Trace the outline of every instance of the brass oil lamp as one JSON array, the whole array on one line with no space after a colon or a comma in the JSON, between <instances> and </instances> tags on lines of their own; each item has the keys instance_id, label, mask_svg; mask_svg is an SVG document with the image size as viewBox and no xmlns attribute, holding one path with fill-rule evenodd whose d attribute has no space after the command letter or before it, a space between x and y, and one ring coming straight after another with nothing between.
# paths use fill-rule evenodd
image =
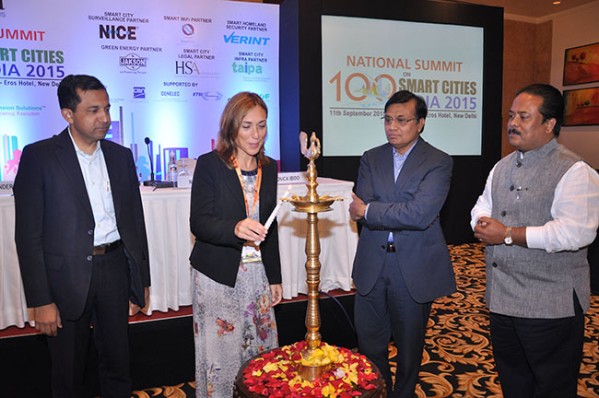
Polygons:
<instances>
[{"instance_id":1,"label":"brass oil lamp","mask_svg":"<svg viewBox=\"0 0 599 398\"><path fill-rule=\"evenodd\" d=\"M300 139L302 152L309 161L307 169L307 194L302 197L295 195L282 199L294 205L294 211L306 213L308 226L305 247L307 258L305 265L307 275L308 301L305 323L307 330L306 336L307 348L301 353L303 358L308 360L313 357L314 352L321 346L321 336L319 331L321 323L318 302L321 264L318 258L321 252L318 227L318 213L331 211L331 205L336 201L343 200L343 197L332 197L328 195L319 196L316 189L318 185L317 180L317 170L314 162L320 155L320 142L313 131L310 140L310 146L308 147L307 133L301 132ZM300 375L306 380L312 381L330 369L331 364L315 365L302 365L298 369Z\"/></svg>"}]
</instances>

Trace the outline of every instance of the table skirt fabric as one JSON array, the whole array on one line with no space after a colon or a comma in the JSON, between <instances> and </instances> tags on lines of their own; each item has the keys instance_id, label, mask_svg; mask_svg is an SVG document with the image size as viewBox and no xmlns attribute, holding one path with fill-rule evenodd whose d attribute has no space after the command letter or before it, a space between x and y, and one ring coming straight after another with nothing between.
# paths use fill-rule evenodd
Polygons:
<instances>
[{"instance_id":1,"label":"table skirt fabric","mask_svg":"<svg viewBox=\"0 0 599 398\"><path fill-rule=\"evenodd\" d=\"M155 189L148 187L140 187L148 238L152 287L147 315L155 311L178 310L180 306L187 306L192 304L191 283L191 269L188 259L195 239L189 230L190 190L173 188ZM353 186L353 182L319 178L318 194L344 197L343 201L334 202L331 211L318 214L319 223L321 278L320 290L325 292L335 289L352 290L351 272L358 239L356 224L350 219L348 210ZM13 196L0 196L0 329L15 325L22 328L30 318L23 291L14 239L15 217ZM293 211L293 205L284 202L278 214L280 248L284 298L289 299L307 291L305 264L305 236L307 229L307 214ZM307 189L304 183L279 184L278 197L283 196L288 189L292 195L305 196Z\"/></svg>"}]
</instances>

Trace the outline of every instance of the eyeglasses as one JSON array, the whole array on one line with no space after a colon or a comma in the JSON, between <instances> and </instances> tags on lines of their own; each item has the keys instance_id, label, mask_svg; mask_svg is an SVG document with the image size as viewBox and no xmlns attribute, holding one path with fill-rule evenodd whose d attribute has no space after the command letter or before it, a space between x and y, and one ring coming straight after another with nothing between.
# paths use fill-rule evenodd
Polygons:
<instances>
[{"instance_id":1,"label":"eyeglasses","mask_svg":"<svg viewBox=\"0 0 599 398\"><path fill-rule=\"evenodd\" d=\"M391 124L394 119L400 126L405 126L410 122L414 120L418 120L418 118L414 117L415 118L410 118L398 117L394 118L390 116L385 116L381 118L383 119L385 124Z\"/></svg>"}]
</instances>

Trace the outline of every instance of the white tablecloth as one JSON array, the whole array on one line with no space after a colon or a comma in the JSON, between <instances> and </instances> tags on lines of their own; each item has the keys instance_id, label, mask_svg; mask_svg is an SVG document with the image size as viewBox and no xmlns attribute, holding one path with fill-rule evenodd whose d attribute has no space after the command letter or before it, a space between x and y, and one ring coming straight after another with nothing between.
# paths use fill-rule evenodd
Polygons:
<instances>
[{"instance_id":1,"label":"white tablecloth","mask_svg":"<svg viewBox=\"0 0 599 398\"><path fill-rule=\"evenodd\" d=\"M189 259L194 240L189 227L190 201L190 189L183 189L165 188L153 190L153 188L142 187L142 198L148 241L150 261L151 283L150 305L148 315L154 310L166 312L170 309L178 310L180 305L190 305L192 302L190 278L191 274Z\"/></svg>"},{"instance_id":2,"label":"white tablecloth","mask_svg":"<svg viewBox=\"0 0 599 398\"><path fill-rule=\"evenodd\" d=\"M14 238L15 228L15 214L13 197L9 196L0 196L0 329L13 325L24 326L24 322L29 319L22 284L19 268Z\"/></svg>"},{"instance_id":3,"label":"white tablecloth","mask_svg":"<svg viewBox=\"0 0 599 398\"><path fill-rule=\"evenodd\" d=\"M193 243L193 237L189 230L190 189L156 189L142 187L141 191L148 237L152 287L148 315L156 310L166 312L192 303L190 278L191 272L188 259ZM333 211L318 214L321 249L321 292L338 288L349 291L352 287L351 271L358 238L356 224L350 220L348 211L353 183L319 177L318 195L342 196L344 201L332 204ZM0 196L0 330L14 324L22 328L29 318L24 296L14 241L14 199L9 196ZM306 214L292 211L292 204L284 203L278 214L279 232L284 298L288 299L307 292L305 265L305 234L307 229ZM305 184L279 184L279 198L290 187L291 194L302 196L307 193Z\"/></svg>"}]
</instances>

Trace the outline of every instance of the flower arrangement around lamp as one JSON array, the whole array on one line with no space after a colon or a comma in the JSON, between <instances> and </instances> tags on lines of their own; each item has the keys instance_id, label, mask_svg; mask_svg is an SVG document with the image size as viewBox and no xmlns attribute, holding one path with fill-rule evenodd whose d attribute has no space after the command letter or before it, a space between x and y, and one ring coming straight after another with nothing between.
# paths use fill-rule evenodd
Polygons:
<instances>
[{"instance_id":1,"label":"flower arrangement around lamp","mask_svg":"<svg viewBox=\"0 0 599 398\"><path fill-rule=\"evenodd\" d=\"M301 341L294 344L274 349L263 354L251 360L243 371L243 381L248 390L256 395L268 397L319 397L340 398L362 396L365 391L373 390L378 388L375 383L378 377L377 373L365 356L357 354L346 348L332 346L322 342L320 347L312 351L309 357L301 356L306 349L307 341ZM300 366L324 366L329 368L321 376L312 381L303 379L297 371Z\"/></svg>"}]
</instances>

